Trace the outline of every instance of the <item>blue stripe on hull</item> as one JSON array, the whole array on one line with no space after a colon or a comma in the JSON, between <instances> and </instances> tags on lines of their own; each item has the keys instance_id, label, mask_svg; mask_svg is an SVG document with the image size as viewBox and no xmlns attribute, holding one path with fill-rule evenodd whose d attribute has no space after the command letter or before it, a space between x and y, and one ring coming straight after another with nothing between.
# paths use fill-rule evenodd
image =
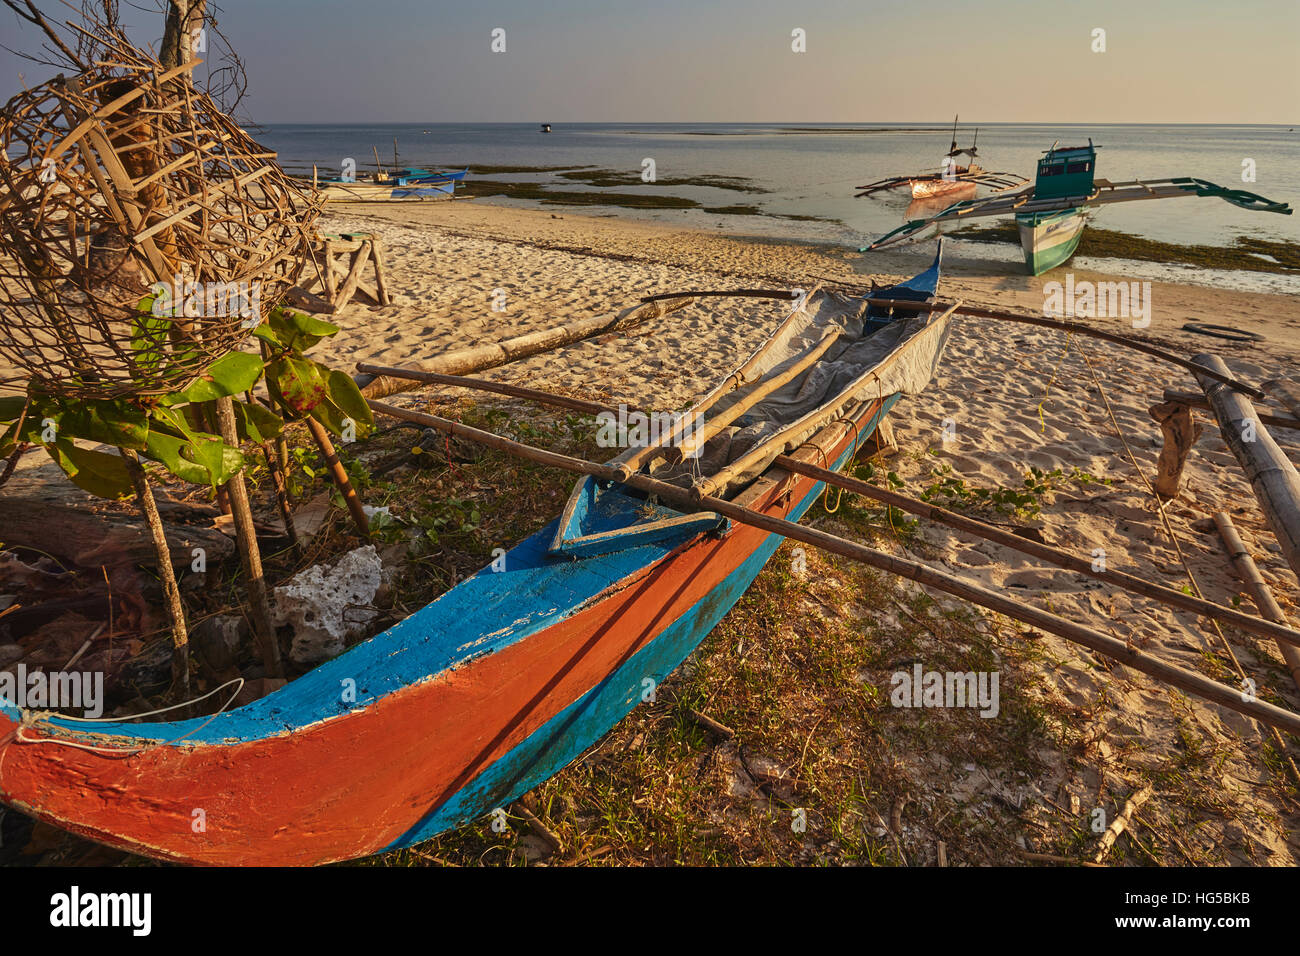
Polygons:
<instances>
[{"instance_id":1,"label":"blue stripe on hull","mask_svg":"<svg viewBox=\"0 0 1300 956\"><path fill-rule=\"evenodd\" d=\"M665 629L653 641L478 776L382 851L386 852L409 846L471 821L514 800L554 775L596 742L639 703L646 677L659 684L681 664L742 596L782 542L783 536L772 534L717 587ZM824 485L819 483L789 512L789 520L797 520L814 504ZM871 433L900 396L889 396L861 433L860 445ZM833 465L836 470L850 460L856 448L849 448Z\"/></svg>"}]
</instances>

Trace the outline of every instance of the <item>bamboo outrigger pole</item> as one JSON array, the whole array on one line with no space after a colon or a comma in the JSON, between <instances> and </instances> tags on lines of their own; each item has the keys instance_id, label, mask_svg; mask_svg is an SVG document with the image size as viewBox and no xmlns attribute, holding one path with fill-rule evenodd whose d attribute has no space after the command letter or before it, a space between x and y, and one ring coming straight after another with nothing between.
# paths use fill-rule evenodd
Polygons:
<instances>
[{"instance_id":1,"label":"bamboo outrigger pole","mask_svg":"<svg viewBox=\"0 0 1300 956\"><path fill-rule=\"evenodd\" d=\"M1101 339L1133 349L1180 366L1197 374L1203 374L1224 383L1256 400L1263 400L1267 396L1260 389L1235 379L1224 371L1200 366L1195 359L1190 361L1172 353L1138 340L1102 330L1086 324L1064 321L1045 317L965 305L960 300L956 303L937 300L914 300L865 297L863 301L869 305L888 308L906 308L912 312L950 310L960 315L1009 321L1066 331ZM738 296L753 297L761 294L761 290L737 290L733 292L695 292L672 293L643 298L643 302L660 301L697 296ZM788 294L775 289L767 295L773 298L788 298Z\"/></svg>"},{"instance_id":2,"label":"bamboo outrigger pole","mask_svg":"<svg viewBox=\"0 0 1300 956\"><path fill-rule=\"evenodd\" d=\"M1220 384L1230 370L1221 359L1211 354L1200 354L1194 359L1206 372L1197 376L1219 426L1224 440L1243 468L1262 511L1293 571L1300 577L1300 475L1262 424L1251 402L1245 397Z\"/></svg>"},{"instance_id":3,"label":"bamboo outrigger pole","mask_svg":"<svg viewBox=\"0 0 1300 956\"><path fill-rule=\"evenodd\" d=\"M1300 734L1300 715L1255 698L1245 699L1240 691L1154 657L1088 627L1018 602L994 591L906 559L899 558L831 534L711 497L698 501L680 487L636 473L623 482L683 509L716 512L737 522L812 545L938 589L1055 634L1179 688L1288 732ZM370 408L379 413L426 426L533 461L605 480L620 480L614 468L534 447L446 419L373 401Z\"/></svg>"},{"instance_id":4,"label":"bamboo outrigger pole","mask_svg":"<svg viewBox=\"0 0 1300 956\"><path fill-rule=\"evenodd\" d=\"M1262 616L1272 622L1285 625L1289 623L1287 617L1269 589L1227 512L1216 512L1214 519L1235 569L1248 590ZM1300 689L1300 652L1293 646L1279 641L1278 646L1286 665L1297 688Z\"/></svg>"},{"instance_id":5,"label":"bamboo outrigger pole","mask_svg":"<svg viewBox=\"0 0 1300 956\"><path fill-rule=\"evenodd\" d=\"M1284 619L1264 619L1112 569L1097 572L1092 561L1063 550L1006 532L994 526L814 465L787 455L780 455L774 461L780 467L874 499L1071 570L1076 570L1153 600L1224 622L1288 646L1300 647L1300 631L1293 630ZM413 372L363 364L359 369L378 374L394 374L411 376L418 381L501 394L595 415L617 412L614 408L598 403L483 379ZM610 465L619 481L625 481L627 460Z\"/></svg>"},{"instance_id":6,"label":"bamboo outrigger pole","mask_svg":"<svg viewBox=\"0 0 1300 956\"><path fill-rule=\"evenodd\" d=\"M1285 621L1265 620L1108 567L1098 570L1090 560L1003 530L992 525L800 460L787 455L781 455L774 460L777 466L851 492L859 494L1026 554L1115 585L1132 592L1184 610L1220 620L1256 634L1269 637L1293 649L1300 646L1300 632L1286 626Z\"/></svg>"}]
</instances>

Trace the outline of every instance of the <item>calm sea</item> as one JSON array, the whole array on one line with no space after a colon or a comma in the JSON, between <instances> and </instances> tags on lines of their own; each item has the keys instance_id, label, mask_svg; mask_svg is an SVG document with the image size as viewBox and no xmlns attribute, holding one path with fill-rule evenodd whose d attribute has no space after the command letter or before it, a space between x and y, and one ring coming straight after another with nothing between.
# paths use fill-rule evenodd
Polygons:
<instances>
[{"instance_id":1,"label":"calm sea","mask_svg":"<svg viewBox=\"0 0 1300 956\"><path fill-rule=\"evenodd\" d=\"M386 165L392 162L395 138L401 165L459 168L472 164L500 166L592 166L640 174L645 159L653 159L658 179L706 176L742 176L766 192L753 194L703 187L638 184L610 190L682 196L709 206L755 205L764 216L722 216L697 210L585 209L706 228L857 245L902 223L907 202L904 192L855 200L854 187L877 179L937 167L949 145L951 125L882 122L855 126L839 124L742 125L738 124L580 124L555 126L548 135L532 124L277 125L256 134L291 171L310 173L312 163L334 172L350 156L362 170L373 164L374 147ZM1032 177L1035 161L1055 140L1066 146L1093 140L1099 147L1098 176L1116 181L1190 175L1300 206L1300 132L1279 126L1028 125L996 124L978 127L978 162L986 169ZM1300 216L1250 213L1218 200L1192 198L1127 204L1097 211L1095 224L1173 243L1223 245L1242 235L1300 241ZM513 174L477 178L556 182L549 174ZM957 136L960 146L970 146L973 126L961 126ZM1255 183L1243 183L1243 162L1254 160ZM561 179L564 189L590 191L596 187ZM481 199L474 201L529 205L523 200Z\"/></svg>"}]
</instances>

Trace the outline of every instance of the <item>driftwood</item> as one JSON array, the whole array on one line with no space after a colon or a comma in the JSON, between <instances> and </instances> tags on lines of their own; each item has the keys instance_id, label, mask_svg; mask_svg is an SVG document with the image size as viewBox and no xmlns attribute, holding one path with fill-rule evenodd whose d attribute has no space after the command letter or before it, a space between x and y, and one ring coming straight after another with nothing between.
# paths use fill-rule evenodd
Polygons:
<instances>
[{"instance_id":1,"label":"driftwood","mask_svg":"<svg viewBox=\"0 0 1300 956\"><path fill-rule=\"evenodd\" d=\"M1263 618L1274 623L1289 626L1289 621L1264 580L1229 515L1225 512L1218 512L1213 516L1229 556L1239 576L1249 592ZM1297 689L1300 689L1300 651L1290 644L1279 641L1278 646Z\"/></svg>"},{"instance_id":2,"label":"driftwood","mask_svg":"<svg viewBox=\"0 0 1300 956\"><path fill-rule=\"evenodd\" d=\"M1167 402L1150 407L1149 414L1160 425L1163 436L1163 444L1157 461L1157 475L1154 485L1157 494L1164 499L1176 498L1179 493L1183 472L1188 455L1203 431L1202 427L1195 423L1191 410L1187 404L1176 402Z\"/></svg>"},{"instance_id":3,"label":"driftwood","mask_svg":"<svg viewBox=\"0 0 1300 956\"><path fill-rule=\"evenodd\" d=\"M127 513L100 513L69 507L66 503L6 495L0 497L0 538L7 547L26 547L50 553L64 563L88 569L126 565L154 566L157 556L152 537L141 516ZM188 568L193 560L193 549L201 548L209 565L228 559L234 552L234 542L218 529L163 523L172 566L177 569ZM156 500L156 508L161 513L179 509L173 503Z\"/></svg>"},{"instance_id":4,"label":"driftwood","mask_svg":"<svg viewBox=\"0 0 1300 956\"><path fill-rule=\"evenodd\" d=\"M1094 858L1094 863L1101 863L1108 854L1121 834L1125 831L1131 822L1134 814L1155 792L1149 784L1129 797L1120 813L1110 825L1103 835L1097 852Z\"/></svg>"},{"instance_id":5,"label":"driftwood","mask_svg":"<svg viewBox=\"0 0 1300 956\"><path fill-rule=\"evenodd\" d=\"M412 366L410 370L450 374L460 374L480 371L519 360L602 334L622 332L689 305L690 299L664 304L657 303L643 304L615 314L605 314L497 342L450 352ZM410 390L411 381L396 378L363 376L358 378L364 397L375 399Z\"/></svg>"},{"instance_id":6,"label":"driftwood","mask_svg":"<svg viewBox=\"0 0 1300 956\"><path fill-rule=\"evenodd\" d=\"M1087 626L1078 624L958 577L794 522L766 515L722 499L705 496L702 500L674 485L635 473L623 483L686 511L703 510L717 513L740 523L812 545L954 595L1082 645L1163 682L1292 733L1300 733L1300 715L1258 699L1244 700L1239 690L1161 660ZM520 443L450 420L373 401L369 405L376 412L462 437L528 460L609 481L619 480L615 468Z\"/></svg>"},{"instance_id":7,"label":"driftwood","mask_svg":"<svg viewBox=\"0 0 1300 956\"><path fill-rule=\"evenodd\" d=\"M1300 577L1300 475L1263 425L1249 400L1206 375L1197 375L1226 443L1243 468L1266 519L1278 540L1289 565ZM1203 354L1195 357L1195 362L1218 372L1220 378L1227 375L1228 367L1215 355Z\"/></svg>"}]
</instances>

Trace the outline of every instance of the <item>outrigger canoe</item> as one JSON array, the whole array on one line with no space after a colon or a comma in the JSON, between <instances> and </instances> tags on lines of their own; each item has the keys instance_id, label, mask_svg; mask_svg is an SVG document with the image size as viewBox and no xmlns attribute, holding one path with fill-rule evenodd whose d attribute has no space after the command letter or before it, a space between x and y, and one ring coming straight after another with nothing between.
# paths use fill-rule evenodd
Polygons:
<instances>
[{"instance_id":1,"label":"outrigger canoe","mask_svg":"<svg viewBox=\"0 0 1300 956\"><path fill-rule=\"evenodd\" d=\"M506 553L503 570L484 569L396 625L253 703L210 717L159 723L78 720L18 710L0 697L0 799L20 811L74 833L159 860L215 865L307 865L350 859L406 847L491 813L548 779L594 744L678 667L743 594L782 541L782 536L711 513L677 512L620 483L580 480L562 516ZM886 313L854 296L818 290L787 316L751 359L716 391L704 424L717 426L698 456L676 461L628 448L616 461L645 460L646 473L684 486L703 480L711 492L769 516L797 520L817 501L824 485L774 464L781 452L817 465L845 466L902 394L916 394L932 379L947 340L952 312L927 311L940 279L940 255L926 272L875 294L919 304Z\"/></svg>"}]
</instances>

